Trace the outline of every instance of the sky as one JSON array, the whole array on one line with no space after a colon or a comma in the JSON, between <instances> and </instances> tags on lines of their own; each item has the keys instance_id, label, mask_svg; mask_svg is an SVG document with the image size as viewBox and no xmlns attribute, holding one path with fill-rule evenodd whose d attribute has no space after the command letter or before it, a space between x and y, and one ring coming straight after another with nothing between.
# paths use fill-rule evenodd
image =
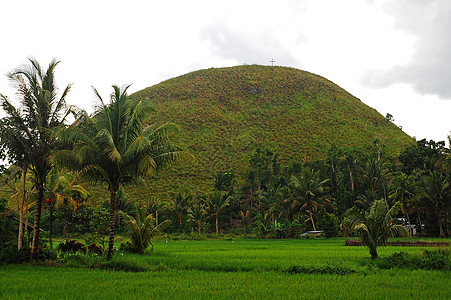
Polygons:
<instances>
[{"instance_id":1,"label":"sky","mask_svg":"<svg viewBox=\"0 0 451 300\"><path fill-rule=\"evenodd\" d=\"M332 81L384 115L390 113L394 118L394 123L416 139L446 140L451 127L451 0L279 0L201 1L197 0L137 1L98 0L56 1L15 0L0 2L0 93L14 99L14 92L5 74L26 63L28 57L34 57L43 65L47 65L53 57L61 61L56 71L57 82L61 90L69 83L74 84L67 101L91 112L96 102L92 85L107 99L112 90L111 85L132 84L128 92L134 92L195 70L250 64L269 65L273 59L276 65L296 68L320 75Z\"/></svg>"}]
</instances>

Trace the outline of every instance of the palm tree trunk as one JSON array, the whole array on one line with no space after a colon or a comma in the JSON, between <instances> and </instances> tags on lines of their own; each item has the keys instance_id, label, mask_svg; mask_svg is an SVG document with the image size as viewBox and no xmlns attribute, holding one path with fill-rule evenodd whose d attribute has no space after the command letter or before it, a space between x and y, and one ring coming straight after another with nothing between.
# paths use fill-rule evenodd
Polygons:
<instances>
[{"instance_id":1,"label":"palm tree trunk","mask_svg":"<svg viewBox=\"0 0 451 300\"><path fill-rule=\"evenodd\" d=\"M113 252L114 246L115 226L115 221L116 215L115 217L116 211L116 193L118 189L113 187L110 192L111 192L110 199L110 214L109 219L110 217L109 224L109 242L107 256L106 260L111 260Z\"/></svg>"},{"instance_id":2,"label":"palm tree trunk","mask_svg":"<svg viewBox=\"0 0 451 300\"><path fill-rule=\"evenodd\" d=\"M201 233L201 223L202 222L198 221L198 230L199 236Z\"/></svg>"},{"instance_id":3,"label":"palm tree trunk","mask_svg":"<svg viewBox=\"0 0 451 300\"><path fill-rule=\"evenodd\" d=\"M422 223L419 211L417 209L417 213L419 224L419 230L418 230L421 234L422 232Z\"/></svg>"},{"instance_id":4,"label":"palm tree trunk","mask_svg":"<svg viewBox=\"0 0 451 300\"><path fill-rule=\"evenodd\" d=\"M24 227L26 230L28 243L29 245L30 235L28 229L29 214L29 210L28 206L29 204L27 200L26 207L26 214Z\"/></svg>"},{"instance_id":5,"label":"palm tree trunk","mask_svg":"<svg viewBox=\"0 0 451 300\"><path fill-rule=\"evenodd\" d=\"M311 209L309 209L309 213L311 221L313 226L313 230L316 231L316 229L315 222L314 222L312 214Z\"/></svg>"},{"instance_id":6,"label":"palm tree trunk","mask_svg":"<svg viewBox=\"0 0 451 300\"><path fill-rule=\"evenodd\" d=\"M442 224L441 217L440 213L438 212L436 212L436 213L438 220L440 231L440 237L442 238L446 237L445 236Z\"/></svg>"},{"instance_id":7,"label":"palm tree trunk","mask_svg":"<svg viewBox=\"0 0 451 300\"><path fill-rule=\"evenodd\" d=\"M412 231L410 219L409 215L406 209L406 215L408 223L409 229L409 233L411 238L412 236Z\"/></svg>"},{"instance_id":8,"label":"palm tree trunk","mask_svg":"<svg viewBox=\"0 0 451 300\"><path fill-rule=\"evenodd\" d=\"M22 198L21 202L19 206L19 221L18 242L18 249L19 251L22 247L23 241L23 226L24 228L23 220L24 204L26 200L26 175L28 167L28 163L25 163L22 169Z\"/></svg>"},{"instance_id":9,"label":"palm tree trunk","mask_svg":"<svg viewBox=\"0 0 451 300\"><path fill-rule=\"evenodd\" d=\"M53 230L53 207L54 206L50 205L49 210L50 211L49 214L49 228L49 243L50 249L53 249L53 242L52 238Z\"/></svg>"},{"instance_id":10,"label":"palm tree trunk","mask_svg":"<svg viewBox=\"0 0 451 300\"><path fill-rule=\"evenodd\" d=\"M220 233L219 232L218 221L219 216L219 212L216 212L216 234Z\"/></svg>"},{"instance_id":11,"label":"palm tree trunk","mask_svg":"<svg viewBox=\"0 0 451 300\"><path fill-rule=\"evenodd\" d=\"M33 234L33 238L32 243L30 260L33 261L38 259L39 253L39 239L40 223L42 204L43 197L44 191L43 183L39 179L36 185L37 191L37 195L35 213L34 223Z\"/></svg>"},{"instance_id":12,"label":"palm tree trunk","mask_svg":"<svg viewBox=\"0 0 451 300\"><path fill-rule=\"evenodd\" d=\"M351 189L354 194L355 188L353 174L350 166L348 162L347 166L348 164L349 175L350 177Z\"/></svg>"},{"instance_id":13,"label":"palm tree trunk","mask_svg":"<svg viewBox=\"0 0 451 300\"><path fill-rule=\"evenodd\" d=\"M63 230L63 235L65 236L65 240L66 244L69 243L68 228L68 224L66 221L66 223Z\"/></svg>"},{"instance_id":14,"label":"palm tree trunk","mask_svg":"<svg viewBox=\"0 0 451 300\"><path fill-rule=\"evenodd\" d=\"M370 254L372 258L372 260L375 260L378 256L377 250L376 247L370 247Z\"/></svg>"},{"instance_id":15,"label":"palm tree trunk","mask_svg":"<svg viewBox=\"0 0 451 300\"><path fill-rule=\"evenodd\" d=\"M18 250L20 250L21 249L23 245L22 246L23 240L23 226L24 228L23 219L23 199L22 202L19 208L19 224L18 241Z\"/></svg>"}]
</instances>

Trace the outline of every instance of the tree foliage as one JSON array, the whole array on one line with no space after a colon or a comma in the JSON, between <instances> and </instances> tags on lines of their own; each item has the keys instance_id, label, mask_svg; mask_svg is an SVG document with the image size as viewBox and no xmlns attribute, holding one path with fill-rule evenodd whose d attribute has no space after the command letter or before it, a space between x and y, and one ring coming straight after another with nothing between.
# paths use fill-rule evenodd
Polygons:
<instances>
[{"instance_id":1,"label":"tree foliage","mask_svg":"<svg viewBox=\"0 0 451 300\"><path fill-rule=\"evenodd\" d=\"M377 252L377 247L380 246L385 245L389 237L400 235L408 235L406 228L401 225L394 224L394 219L399 208L400 204L398 202L390 208L388 207L386 202L383 198L375 201L368 212L363 212L353 209L348 212L349 217L356 222L354 229L357 231L364 244L368 247L372 259L376 259L378 255Z\"/></svg>"},{"instance_id":2,"label":"tree foliage","mask_svg":"<svg viewBox=\"0 0 451 300\"><path fill-rule=\"evenodd\" d=\"M60 61L53 59L46 70L34 59L30 58L29 65L24 65L12 71L8 76L16 89L20 106L16 107L6 96L0 95L1 106L7 115L1 121L0 137L3 147L7 149L8 157L15 163L21 162L29 164L32 171L37 193L31 259L36 259L38 254L41 211L46 178L53 166L51 159L51 154L58 146L58 141L53 134L54 130L65 124L70 113L74 112L74 108L66 106L66 97L72 85L67 85L62 94L58 97L58 89L55 82L55 70Z\"/></svg>"},{"instance_id":3,"label":"tree foliage","mask_svg":"<svg viewBox=\"0 0 451 300\"><path fill-rule=\"evenodd\" d=\"M116 193L121 185L131 183L142 183L142 176L153 175L157 170L178 160L181 155L180 149L174 145L174 140L179 131L175 125L167 124L157 127L156 125L146 126L150 113L153 111L147 101L131 102L127 96L128 85L122 89L114 85L109 104L105 103L95 88L94 91L98 98L98 106L93 116L82 115L74 124L67 129L60 132L59 137L67 143L73 145L73 149L60 151L55 157L55 161L71 169L79 170L82 177L94 183L105 182L110 193L110 216L109 243L107 259L111 259L114 244L116 209Z\"/></svg>"}]
</instances>

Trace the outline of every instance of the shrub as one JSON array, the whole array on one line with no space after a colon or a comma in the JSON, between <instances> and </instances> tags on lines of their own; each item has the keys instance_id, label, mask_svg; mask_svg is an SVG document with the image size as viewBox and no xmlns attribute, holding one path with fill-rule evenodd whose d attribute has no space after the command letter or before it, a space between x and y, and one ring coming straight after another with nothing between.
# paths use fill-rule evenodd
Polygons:
<instances>
[{"instance_id":1,"label":"shrub","mask_svg":"<svg viewBox=\"0 0 451 300\"><path fill-rule=\"evenodd\" d=\"M317 227L320 229L325 231L325 237L329 238L338 236L339 230L339 223L338 219L334 214L326 213L319 218L319 219L317 223Z\"/></svg>"},{"instance_id":2,"label":"shrub","mask_svg":"<svg viewBox=\"0 0 451 300\"><path fill-rule=\"evenodd\" d=\"M420 265L420 258L407 253L400 251L402 252L397 252L389 256L386 260L389 263L384 266L387 268L398 267L396 268L410 267L414 267Z\"/></svg>"},{"instance_id":3,"label":"shrub","mask_svg":"<svg viewBox=\"0 0 451 300\"><path fill-rule=\"evenodd\" d=\"M436 250L424 250L423 252L422 267L426 269L443 270L451 270L451 260L450 253L449 249L440 249Z\"/></svg>"},{"instance_id":4,"label":"shrub","mask_svg":"<svg viewBox=\"0 0 451 300\"><path fill-rule=\"evenodd\" d=\"M398 252L391 255L386 259L386 264L381 265L381 267L386 268L391 268L395 267L400 268L419 269L442 270L451 270L451 260L450 255L448 249L439 249L437 250L424 250L421 256L409 254L404 252Z\"/></svg>"},{"instance_id":5,"label":"shrub","mask_svg":"<svg viewBox=\"0 0 451 300\"><path fill-rule=\"evenodd\" d=\"M17 245L14 241L10 241L2 244L0 248L0 262L4 264L19 263L29 260L30 256L30 252L26 253L26 249L30 250L24 247L20 250L17 249ZM21 258L25 256L23 259ZM28 254L28 256L25 255Z\"/></svg>"},{"instance_id":6,"label":"shrub","mask_svg":"<svg viewBox=\"0 0 451 300\"><path fill-rule=\"evenodd\" d=\"M134 252L134 248L131 243L127 241L128 242L124 242L120 244L119 250L122 251L129 252L133 253Z\"/></svg>"},{"instance_id":7,"label":"shrub","mask_svg":"<svg viewBox=\"0 0 451 300\"><path fill-rule=\"evenodd\" d=\"M68 252L75 253L79 252L86 253L86 247L81 243L74 240L69 240L71 241L60 243L58 247L58 248L61 252L66 253L70 253Z\"/></svg>"},{"instance_id":8,"label":"shrub","mask_svg":"<svg viewBox=\"0 0 451 300\"><path fill-rule=\"evenodd\" d=\"M31 248L25 246L18 250L16 241L11 241L7 243L4 243L0 249L0 263L7 264L19 264L25 262L29 262L31 253ZM38 260L42 260L55 259L57 254L48 247L40 244L38 249L39 253Z\"/></svg>"},{"instance_id":9,"label":"shrub","mask_svg":"<svg viewBox=\"0 0 451 300\"><path fill-rule=\"evenodd\" d=\"M87 249L88 253L91 254L103 255L104 251L104 249L103 248L99 246L94 243L93 243L89 245L88 244Z\"/></svg>"}]
</instances>

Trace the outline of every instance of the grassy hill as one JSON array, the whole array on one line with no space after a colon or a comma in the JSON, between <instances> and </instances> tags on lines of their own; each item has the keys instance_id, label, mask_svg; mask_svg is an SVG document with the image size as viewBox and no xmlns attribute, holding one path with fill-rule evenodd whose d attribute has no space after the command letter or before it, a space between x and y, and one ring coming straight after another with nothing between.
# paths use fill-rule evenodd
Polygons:
<instances>
[{"instance_id":1,"label":"grassy hill","mask_svg":"<svg viewBox=\"0 0 451 300\"><path fill-rule=\"evenodd\" d=\"M196 157L194 161L184 162L169 170L161 172L155 177L148 180L153 195L164 196L171 192L182 189L194 193L212 190L214 176L220 171L233 170L237 176L242 176L245 172L249 157L256 145L266 147L279 154L282 164L291 160L304 161L324 158L328 149L333 143L339 147L352 146L369 147L376 138L380 140L392 154L396 154L414 140L377 112L335 84L320 76L293 68L261 66L252 65L227 68L213 68L194 72L162 82L131 95L132 99L151 98L156 110L151 121L157 124L173 122L179 125L183 131L180 142L183 147ZM133 198L140 198L144 196L140 191L133 190L128 193Z\"/></svg>"}]
</instances>

